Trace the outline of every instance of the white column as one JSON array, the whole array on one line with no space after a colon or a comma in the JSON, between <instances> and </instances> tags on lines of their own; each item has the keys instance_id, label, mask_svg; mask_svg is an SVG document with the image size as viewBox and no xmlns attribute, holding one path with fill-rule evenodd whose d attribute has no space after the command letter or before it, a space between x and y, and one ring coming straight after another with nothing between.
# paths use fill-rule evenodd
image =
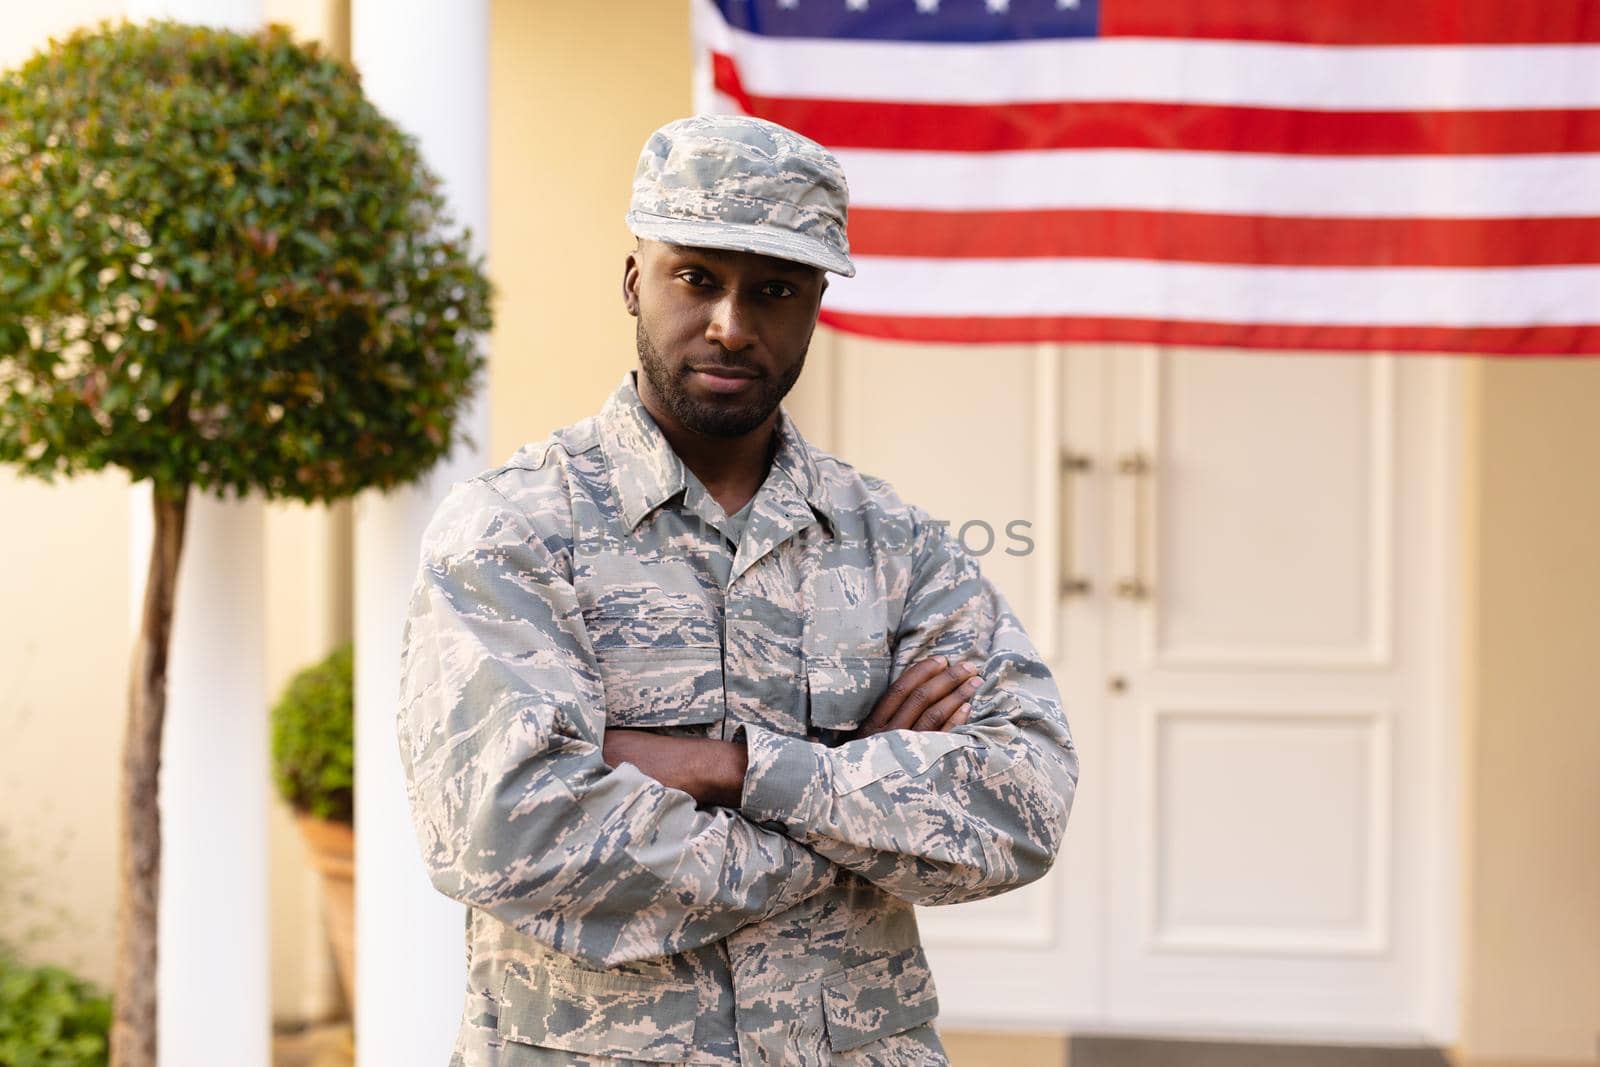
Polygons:
<instances>
[{"instance_id":1,"label":"white column","mask_svg":"<svg viewBox=\"0 0 1600 1067\"><path fill-rule=\"evenodd\" d=\"M211 1067L222 1058L235 1067L269 1067L271 1052L271 1015L267 805L270 774L265 676L262 505L257 497L234 502L192 492L175 604L160 787L162 858L157 975L159 1063L164 1067ZM163 18L238 30L251 30L262 24L262 0L127 0L126 15L134 21ZM149 485L130 491L131 593L135 621L143 598L153 528Z\"/></svg>"},{"instance_id":2,"label":"white column","mask_svg":"<svg viewBox=\"0 0 1600 1067\"><path fill-rule=\"evenodd\" d=\"M460 1017L465 986L463 907L435 892L427 878L407 810L396 730L400 639L422 533L432 509L451 483L486 467L487 384L462 429L470 439L417 486L382 495L371 491L357 501L355 538L357 978L355 1013L359 1067L437 1067L448 1060ZM418 138L424 160L440 176L457 225L472 228L477 253L485 250L488 218L488 0L465 0L448 4L425 0L353 0L352 53L367 95L384 114Z\"/></svg>"},{"instance_id":3,"label":"white column","mask_svg":"<svg viewBox=\"0 0 1600 1067\"><path fill-rule=\"evenodd\" d=\"M270 1062L271 1018L268 851L269 739L266 706L262 509L258 498L235 502L192 493L178 581L161 770L162 856L158 958L159 1059L162 1067L204 1067L215 1062L217 1048L228 1048L229 1062L244 1067L266 1067ZM149 507L148 487L134 506Z\"/></svg>"}]
</instances>

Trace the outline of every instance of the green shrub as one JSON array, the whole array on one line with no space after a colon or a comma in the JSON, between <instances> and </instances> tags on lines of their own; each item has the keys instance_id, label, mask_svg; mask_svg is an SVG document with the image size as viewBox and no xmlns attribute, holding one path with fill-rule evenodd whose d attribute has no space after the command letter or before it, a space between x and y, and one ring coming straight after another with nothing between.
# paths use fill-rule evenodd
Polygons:
<instances>
[{"instance_id":1,"label":"green shrub","mask_svg":"<svg viewBox=\"0 0 1600 1067\"><path fill-rule=\"evenodd\" d=\"M354 754L353 749L353 647L347 643L317 664L302 670L293 678L272 713L274 775L282 797L297 811L336 821L353 821Z\"/></svg>"},{"instance_id":2,"label":"green shrub","mask_svg":"<svg viewBox=\"0 0 1600 1067\"><path fill-rule=\"evenodd\" d=\"M29 966L11 958L0 956L0 1063L8 1067L104 1067L108 1061L108 1042L112 1016L110 999L91 984L56 966Z\"/></svg>"}]
</instances>

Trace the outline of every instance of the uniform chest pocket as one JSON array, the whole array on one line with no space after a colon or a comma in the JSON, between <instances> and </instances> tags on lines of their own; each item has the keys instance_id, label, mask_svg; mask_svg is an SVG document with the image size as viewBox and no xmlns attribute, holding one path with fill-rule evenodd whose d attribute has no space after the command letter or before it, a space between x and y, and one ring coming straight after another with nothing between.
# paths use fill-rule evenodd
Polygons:
<instances>
[{"instance_id":1,"label":"uniform chest pocket","mask_svg":"<svg viewBox=\"0 0 1600 1067\"><path fill-rule=\"evenodd\" d=\"M808 721L812 732L828 741L830 733L843 733L856 730L888 687L891 665L890 656L878 655L806 659L806 682L808 693Z\"/></svg>"},{"instance_id":2,"label":"uniform chest pocket","mask_svg":"<svg viewBox=\"0 0 1600 1067\"><path fill-rule=\"evenodd\" d=\"M888 606L868 571L843 565L818 571L811 580L803 646L810 732L824 741L836 741L859 726L888 687L892 660L889 642Z\"/></svg>"},{"instance_id":3,"label":"uniform chest pocket","mask_svg":"<svg viewBox=\"0 0 1600 1067\"><path fill-rule=\"evenodd\" d=\"M668 615L646 612L626 615L601 614L584 620L596 655L605 695L607 725L628 728L650 728L701 725L721 720L724 712L721 644L716 624L702 615Z\"/></svg>"}]
</instances>

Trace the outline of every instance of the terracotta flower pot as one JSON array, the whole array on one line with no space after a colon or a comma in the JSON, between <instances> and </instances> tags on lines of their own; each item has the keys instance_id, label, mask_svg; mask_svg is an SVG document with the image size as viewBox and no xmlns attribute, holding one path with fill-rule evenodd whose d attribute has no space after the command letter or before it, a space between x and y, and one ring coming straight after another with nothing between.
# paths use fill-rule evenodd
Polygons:
<instances>
[{"instance_id":1,"label":"terracotta flower pot","mask_svg":"<svg viewBox=\"0 0 1600 1067\"><path fill-rule=\"evenodd\" d=\"M323 882L324 917L334 950L336 964L347 1004L354 1004L355 989L354 930L354 833L352 825L323 819L301 813L295 817Z\"/></svg>"}]
</instances>

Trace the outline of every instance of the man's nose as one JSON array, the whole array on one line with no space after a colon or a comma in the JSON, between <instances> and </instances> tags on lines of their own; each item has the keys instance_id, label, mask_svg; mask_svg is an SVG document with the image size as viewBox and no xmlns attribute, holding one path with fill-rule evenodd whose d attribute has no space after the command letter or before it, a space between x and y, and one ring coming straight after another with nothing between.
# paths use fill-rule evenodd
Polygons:
<instances>
[{"instance_id":1,"label":"man's nose","mask_svg":"<svg viewBox=\"0 0 1600 1067\"><path fill-rule=\"evenodd\" d=\"M754 343L754 334L748 309L737 292L729 292L713 305L705 336L708 341L714 341L728 351L740 351Z\"/></svg>"}]
</instances>

